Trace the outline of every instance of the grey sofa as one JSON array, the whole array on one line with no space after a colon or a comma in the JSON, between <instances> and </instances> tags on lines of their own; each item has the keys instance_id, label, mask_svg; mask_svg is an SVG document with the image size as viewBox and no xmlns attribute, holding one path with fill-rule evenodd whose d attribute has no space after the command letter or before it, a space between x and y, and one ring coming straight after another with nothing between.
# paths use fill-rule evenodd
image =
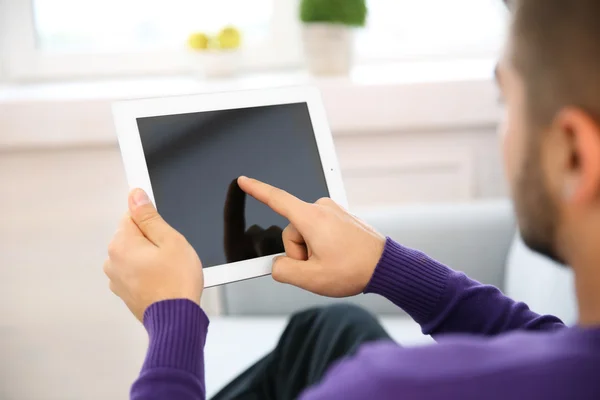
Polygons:
<instances>
[{"instance_id":1,"label":"grey sofa","mask_svg":"<svg viewBox=\"0 0 600 400\"><path fill-rule=\"evenodd\" d=\"M568 323L574 323L575 313L571 275L570 271L528 251L519 240L511 207L508 201L461 204L405 206L385 209L355 210L356 214L380 231L407 246L421 250L432 257L482 282L496 286L515 299L527 302L535 311L557 315ZM301 309L344 301L359 304L379 316L383 324L394 339L406 346L431 343L432 339L421 334L418 326L390 302L375 295L362 295L343 300L323 298L286 285L278 284L268 277L226 285L222 290L225 316L212 318L206 348L207 391L212 394L274 346L290 314Z\"/></svg>"}]
</instances>

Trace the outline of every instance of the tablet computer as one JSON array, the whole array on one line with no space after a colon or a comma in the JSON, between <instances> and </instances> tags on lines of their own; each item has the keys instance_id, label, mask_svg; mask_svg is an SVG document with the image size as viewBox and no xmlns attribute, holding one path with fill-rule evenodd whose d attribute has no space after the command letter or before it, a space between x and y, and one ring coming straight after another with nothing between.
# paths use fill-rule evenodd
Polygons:
<instances>
[{"instance_id":1,"label":"tablet computer","mask_svg":"<svg viewBox=\"0 0 600 400\"><path fill-rule=\"evenodd\" d=\"M284 252L281 232L289 222L254 199L246 196L237 185L236 177L243 175L255 178L281 188L308 202L312 202L327 196L346 207L346 198L332 138L319 92L316 88L294 87L123 101L113 104L113 113L121 152L130 188L140 187L146 191L164 219L187 238L202 260L205 286L209 287L269 274L274 256Z\"/></svg>"}]
</instances>

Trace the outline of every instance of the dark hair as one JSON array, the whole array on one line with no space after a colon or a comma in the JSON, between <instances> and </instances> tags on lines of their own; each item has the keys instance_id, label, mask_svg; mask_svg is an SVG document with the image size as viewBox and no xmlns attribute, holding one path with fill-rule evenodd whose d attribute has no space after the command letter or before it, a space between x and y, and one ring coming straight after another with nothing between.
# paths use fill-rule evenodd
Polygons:
<instances>
[{"instance_id":1,"label":"dark hair","mask_svg":"<svg viewBox=\"0 0 600 400\"><path fill-rule=\"evenodd\" d=\"M530 122L540 128L549 125L558 111L567 106L575 106L589 113L596 121L600 121L600 0L504 0L513 14L511 30L512 63L524 81Z\"/></svg>"}]
</instances>

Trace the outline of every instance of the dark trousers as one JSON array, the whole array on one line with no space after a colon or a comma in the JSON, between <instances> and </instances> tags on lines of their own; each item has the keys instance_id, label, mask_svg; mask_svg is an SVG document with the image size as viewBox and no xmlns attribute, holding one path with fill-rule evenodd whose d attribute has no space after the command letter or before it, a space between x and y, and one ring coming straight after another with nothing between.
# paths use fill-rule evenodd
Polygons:
<instances>
[{"instance_id":1,"label":"dark trousers","mask_svg":"<svg viewBox=\"0 0 600 400\"><path fill-rule=\"evenodd\" d=\"M319 383L330 366L342 358L354 354L363 343L391 339L376 319L366 311L358 307L344 304L312 309L298 313L293 316L274 350L248 369L218 393L212 400L259 400L279 400L296 399L304 389Z\"/></svg>"}]
</instances>

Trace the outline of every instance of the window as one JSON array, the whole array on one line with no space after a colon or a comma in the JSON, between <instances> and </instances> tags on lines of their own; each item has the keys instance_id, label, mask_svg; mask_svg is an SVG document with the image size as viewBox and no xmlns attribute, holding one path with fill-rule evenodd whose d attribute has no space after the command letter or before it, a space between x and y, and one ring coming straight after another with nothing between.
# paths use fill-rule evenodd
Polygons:
<instances>
[{"instance_id":1,"label":"window","mask_svg":"<svg viewBox=\"0 0 600 400\"><path fill-rule=\"evenodd\" d=\"M297 41L298 35L295 0L60 0L0 0L0 28L4 45L5 62L9 77L15 79L47 79L132 74L180 73L190 69L189 57L185 47L188 35L195 31L215 32L227 25L233 24L242 30L244 38L243 57L245 70L297 66L302 53Z\"/></svg>"},{"instance_id":2,"label":"window","mask_svg":"<svg viewBox=\"0 0 600 400\"><path fill-rule=\"evenodd\" d=\"M244 34L243 66L247 70L299 67L302 63L301 28L297 18L298 0L0 0L0 28L3 62L9 78L20 79L49 79L130 74L180 73L190 68L184 43L191 31L215 31L228 24L235 24ZM496 55L505 33L506 13L501 0L368 0L370 12L367 27L357 32L356 51L358 62L488 57Z\"/></svg>"},{"instance_id":3,"label":"window","mask_svg":"<svg viewBox=\"0 0 600 400\"><path fill-rule=\"evenodd\" d=\"M133 52L161 49L171 50L183 47L186 36L191 32L198 30L214 32L229 24L235 25L245 32L245 38L251 47L268 37L273 8L272 0L172 0L168 1L124 0L85 1L77 0L33 0L34 20L39 50L49 52L86 52L90 53Z\"/></svg>"},{"instance_id":4,"label":"window","mask_svg":"<svg viewBox=\"0 0 600 400\"><path fill-rule=\"evenodd\" d=\"M369 16L367 28L359 33L357 43L357 52L362 59L372 60L442 58L443 59L465 57L492 57L497 55L505 36L508 14L502 0L369 0Z\"/></svg>"}]
</instances>

